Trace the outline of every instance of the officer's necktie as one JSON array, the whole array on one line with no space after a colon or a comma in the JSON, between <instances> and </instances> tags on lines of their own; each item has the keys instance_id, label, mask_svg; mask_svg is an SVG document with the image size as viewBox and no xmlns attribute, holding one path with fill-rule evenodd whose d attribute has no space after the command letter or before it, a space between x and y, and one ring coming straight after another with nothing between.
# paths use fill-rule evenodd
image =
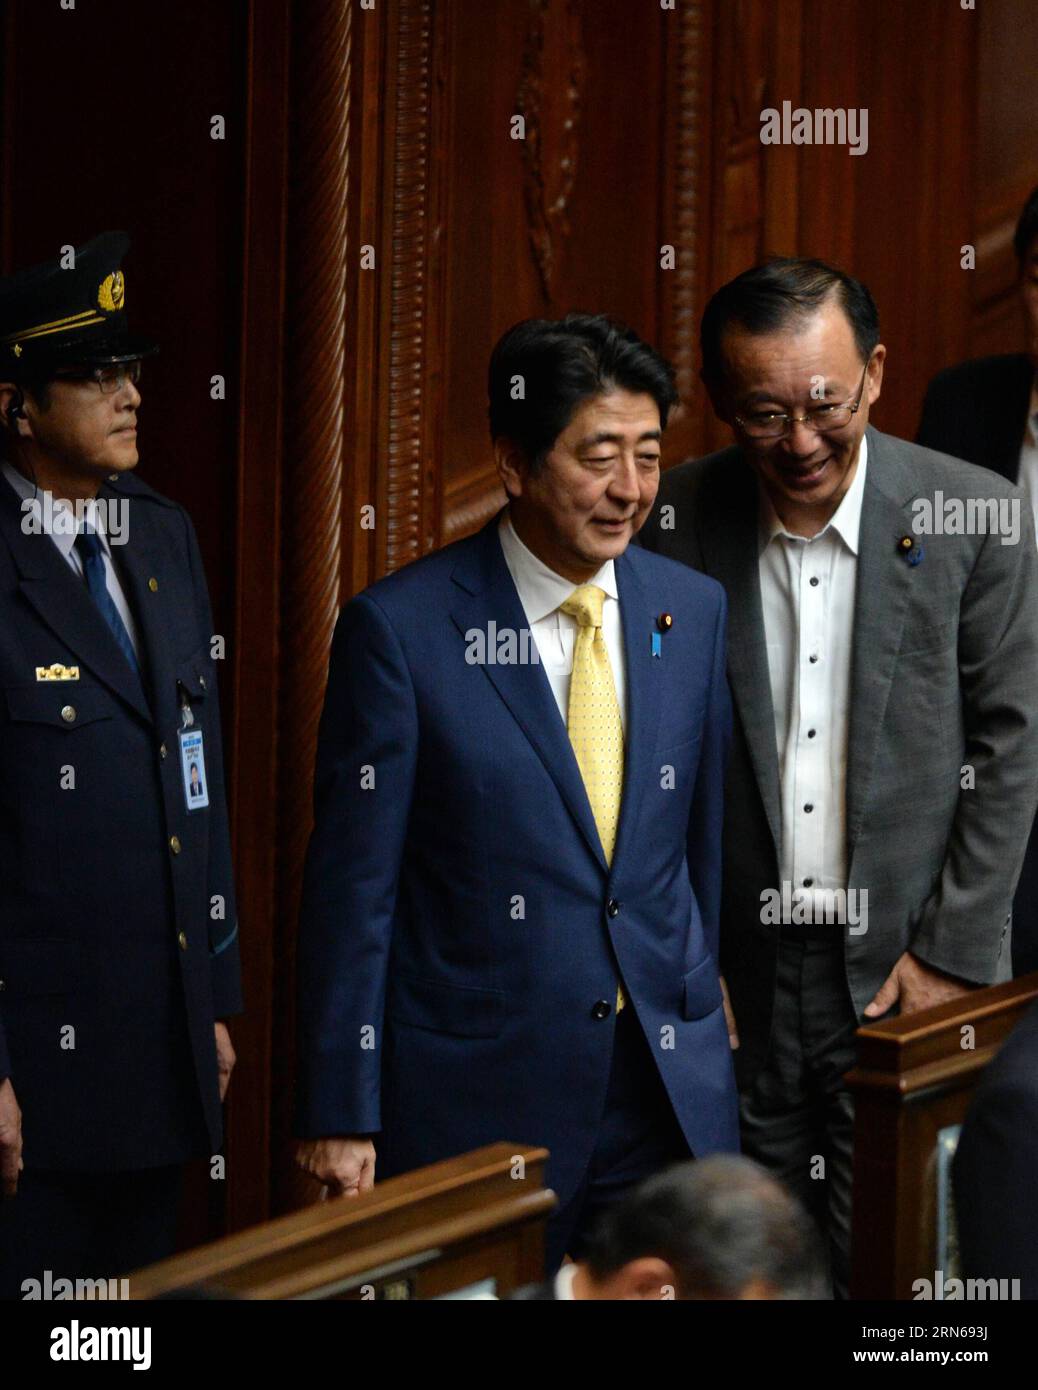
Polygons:
<instances>
[{"instance_id":1,"label":"officer's necktie","mask_svg":"<svg viewBox=\"0 0 1038 1390\"><path fill-rule=\"evenodd\" d=\"M86 528L77 535L75 544L83 565L85 581L90 594L133 670L139 674L139 666L134 648L127 629L107 587L105 566L100 538L92 528Z\"/></svg>"},{"instance_id":2,"label":"officer's necktie","mask_svg":"<svg viewBox=\"0 0 1038 1390\"><path fill-rule=\"evenodd\" d=\"M618 826L623 787L624 748L622 724L609 656L602 630L603 590L595 585L580 586L560 607L562 611L575 617L579 625L575 645L569 694L567 728L588 796L607 862L611 864ZM618 987L616 1005L618 1013L625 1003L622 990Z\"/></svg>"}]
</instances>

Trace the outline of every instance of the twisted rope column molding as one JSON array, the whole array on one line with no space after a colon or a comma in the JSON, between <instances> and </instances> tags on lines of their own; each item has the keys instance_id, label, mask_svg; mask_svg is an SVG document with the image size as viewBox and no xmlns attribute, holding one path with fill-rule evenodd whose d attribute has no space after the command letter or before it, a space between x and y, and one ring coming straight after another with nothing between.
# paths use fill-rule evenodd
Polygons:
<instances>
[{"instance_id":1,"label":"twisted rope column molding","mask_svg":"<svg viewBox=\"0 0 1038 1390\"><path fill-rule=\"evenodd\" d=\"M298 0L294 7L291 148L285 315L287 375L301 380L300 389L286 391L283 469L279 681L278 813L279 909L273 945L274 1031L271 1076L275 1136L290 1129L295 929L303 860L311 822L312 774L329 648L339 606L343 551L344 421L347 293L347 229L353 0Z\"/></svg>"}]
</instances>

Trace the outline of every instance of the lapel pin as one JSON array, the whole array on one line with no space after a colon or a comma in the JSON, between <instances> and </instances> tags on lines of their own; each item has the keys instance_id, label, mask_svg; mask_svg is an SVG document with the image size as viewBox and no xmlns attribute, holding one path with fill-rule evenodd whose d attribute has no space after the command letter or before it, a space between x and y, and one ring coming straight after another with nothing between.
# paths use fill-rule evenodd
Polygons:
<instances>
[{"instance_id":1,"label":"lapel pin","mask_svg":"<svg viewBox=\"0 0 1038 1390\"><path fill-rule=\"evenodd\" d=\"M915 567L921 562L924 556L923 548L914 541L913 537L907 535L901 537L898 542L898 551L910 566Z\"/></svg>"},{"instance_id":2,"label":"lapel pin","mask_svg":"<svg viewBox=\"0 0 1038 1390\"><path fill-rule=\"evenodd\" d=\"M657 627L661 633L669 630L673 625L673 619L671 613L665 612L659 615L657 619Z\"/></svg>"}]
</instances>

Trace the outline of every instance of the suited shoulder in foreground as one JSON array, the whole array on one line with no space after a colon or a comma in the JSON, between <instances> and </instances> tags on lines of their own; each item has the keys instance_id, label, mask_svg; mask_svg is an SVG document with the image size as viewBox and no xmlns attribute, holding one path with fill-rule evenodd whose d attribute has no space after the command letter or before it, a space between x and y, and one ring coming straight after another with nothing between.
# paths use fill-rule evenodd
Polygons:
<instances>
[{"instance_id":1,"label":"suited shoulder in foreground","mask_svg":"<svg viewBox=\"0 0 1038 1390\"><path fill-rule=\"evenodd\" d=\"M985 1072L969 1109L953 1163L955 1207L963 1272L968 1279L1005 1280L1009 1296L1038 1300L1038 1206L1034 1180L1038 1170L1038 1006L1034 1006L1018 1025ZM1013 1291L1013 1280L1019 1280L1019 1291Z\"/></svg>"},{"instance_id":2,"label":"suited shoulder in foreground","mask_svg":"<svg viewBox=\"0 0 1038 1390\"><path fill-rule=\"evenodd\" d=\"M855 1061L855 1029L896 1006L903 1014L1008 977L1010 906L1038 796L1038 563L1031 515L1017 488L994 474L883 434L868 424L869 409L879 398L886 356L872 297L860 282L821 262L788 260L757 267L717 291L703 317L703 371L717 414L733 428L735 446L665 473L645 543L722 581L730 604L729 669L737 722L726 795L721 955L741 1042L738 1057L744 1150L787 1180L830 1232L836 1292L848 1289L853 1106L842 1078Z\"/></svg>"},{"instance_id":3,"label":"suited shoulder in foreground","mask_svg":"<svg viewBox=\"0 0 1038 1390\"><path fill-rule=\"evenodd\" d=\"M518 324L496 347L490 369L491 430L509 506L480 532L377 583L343 608L333 646L317 760L315 827L307 862L299 942L300 1063L298 1121L300 1166L338 1191L358 1190L384 1177L503 1139L546 1145L560 1209L549 1231L551 1268L579 1245L594 1213L643 1177L675 1159L738 1147L731 1057L717 969L722 779L731 718L724 672L725 604L721 586L670 561L626 548L656 496L661 436L674 396L671 371L648 346L600 317Z\"/></svg>"}]
</instances>

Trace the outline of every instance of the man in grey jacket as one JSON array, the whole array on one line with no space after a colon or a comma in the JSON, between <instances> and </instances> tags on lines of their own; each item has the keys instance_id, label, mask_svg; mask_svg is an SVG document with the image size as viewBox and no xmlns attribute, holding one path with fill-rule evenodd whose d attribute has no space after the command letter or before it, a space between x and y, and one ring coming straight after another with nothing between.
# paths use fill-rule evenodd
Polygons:
<instances>
[{"instance_id":1,"label":"man in grey jacket","mask_svg":"<svg viewBox=\"0 0 1038 1390\"><path fill-rule=\"evenodd\" d=\"M735 447L667 471L641 541L722 581L730 599L728 671L738 717L726 788L721 960L731 997L744 1151L788 1181L828 1232L835 1292L845 1294L849 1271L852 1103L842 1078L854 1062L856 1028L889 1012L922 1009L1009 976L1011 903L1038 795L1038 609L1033 602L1038 565L1031 514L1014 484L984 470L885 435L868 426L869 411L880 395L885 357L873 298L860 282L818 261L776 260L744 273L716 293L702 323L703 374L716 414L734 430Z\"/></svg>"}]
</instances>

